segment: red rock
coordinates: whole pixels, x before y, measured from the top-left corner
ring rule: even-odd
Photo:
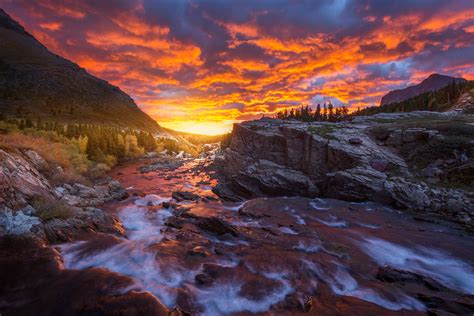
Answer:
[[[376,170],[382,172],[386,171],[388,169],[389,165],[389,161],[383,158],[375,158],[377,159],[372,159],[370,162],[371,167]]]

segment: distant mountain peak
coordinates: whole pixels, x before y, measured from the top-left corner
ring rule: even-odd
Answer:
[[[401,102],[408,99],[424,93],[438,90],[447,86],[454,81],[457,83],[462,82],[467,80],[461,78],[457,78],[449,76],[436,73],[434,73],[425,79],[420,83],[416,85],[410,86],[406,88],[392,91],[385,95],[381,100],[381,105],[383,105],[397,102]]]

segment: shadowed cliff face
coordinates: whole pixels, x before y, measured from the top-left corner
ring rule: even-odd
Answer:
[[[98,124],[108,124],[140,129],[156,132],[161,129],[156,122],[140,110],[132,99],[117,87],[113,86],[108,83],[89,74],[77,65],[65,59],[50,52],[21,26],[0,9],[0,111],[3,115],[22,118],[27,117],[34,119],[38,117],[61,122],[74,122]]]

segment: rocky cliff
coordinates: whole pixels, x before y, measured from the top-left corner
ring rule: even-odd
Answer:
[[[160,126],[151,118],[139,109],[132,98],[118,88],[89,74],[86,70],[71,62],[51,52],[0,8],[0,113],[5,116],[13,118],[28,118],[35,120],[40,116],[44,121],[106,124],[141,129],[153,132],[161,131]]]
[[[354,122],[331,123],[310,123],[265,119],[234,125],[230,147],[226,149],[224,157],[218,161],[222,166],[223,180],[215,189],[216,194],[229,199],[248,198],[262,196],[294,196],[327,197],[352,201],[375,201],[410,210],[428,212],[460,222],[472,228],[471,220],[474,214],[474,194],[468,190],[472,188],[474,161],[473,149],[474,129],[470,118],[463,117],[455,118],[456,114],[431,114],[423,112],[388,114],[357,118]],[[461,127],[466,130],[453,130]]]
[[[420,83],[416,85],[410,86],[404,89],[397,90],[391,91],[386,95],[382,97],[381,101],[381,105],[399,102],[406,100],[410,98],[424,93],[438,90],[447,86],[453,82],[458,83],[466,81],[465,79],[461,78],[456,78],[448,76],[437,74],[432,74],[427,78]]]
[[[52,186],[48,180],[39,170],[44,170],[47,163],[39,154],[31,150],[17,151],[10,151],[0,150],[0,238],[4,235],[28,235],[52,242],[72,240],[84,232],[93,231],[107,232],[120,235],[124,232],[119,221],[112,215],[103,211],[97,207],[109,200],[122,198],[127,194],[116,180],[101,185],[89,186],[78,183],[61,185],[56,187]],[[59,168],[54,172],[58,173],[63,171]]]

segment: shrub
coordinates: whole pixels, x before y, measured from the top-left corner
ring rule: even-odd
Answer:
[[[116,157],[112,155],[106,155],[104,161],[104,162],[109,168],[113,168],[117,163],[117,157]]]
[[[31,204],[37,211],[36,215],[40,218],[45,222],[54,219],[66,219],[72,217],[74,213],[72,209],[68,205],[61,201],[52,198],[41,196],[35,196],[30,202]]]
[[[74,171],[75,170],[67,169],[69,170],[65,170],[62,172],[51,172],[50,170],[50,173],[48,177],[50,181],[53,186],[56,186],[67,183],[68,184],[80,183],[86,185],[90,185],[90,182],[83,176]]]
[[[107,164],[103,163],[99,163],[92,167],[89,173],[89,176],[92,178],[100,178],[106,175],[111,169]]]
[[[14,149],[32,149],[42,156],[47,162],[53,165],[59,165],[65,169],[71,167],[69,156],[63,145],[64,144],[52,142],[45,138],[36,136],[26,135],[16,132],[4,135],[0,135],[0,143],[4,147]]]
[[[7,134],[9,133],[18,131],[18,129],[16,125],[15,124],[2,121],[0,121],[0,134]]]
[[[87,155],[80,153],[80,149],[78,144],[66,139],[62,139],[65,143],[54,142],[50,139],[58,139],[54,132],[39,131],[44,133],[38,133],[27,135],[16,132],[0,135],[0,146],[6,149],[31,149],[35,151],[47,161],[50,168],[42,171],[49,179],[53,185],[58,185],[64,183],[81,183],[86,184],[87,180],[81,175],[86,173],[90,170],[91,162],[87,159]],[[58,172],[57,166],[61,167],[64,172]]]

